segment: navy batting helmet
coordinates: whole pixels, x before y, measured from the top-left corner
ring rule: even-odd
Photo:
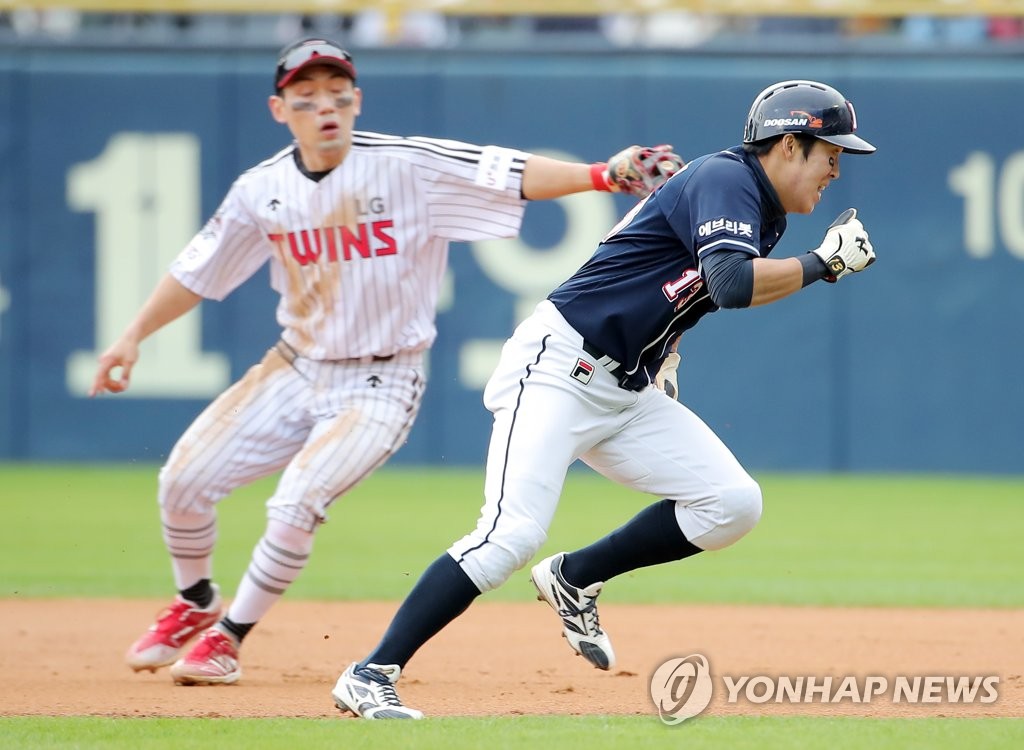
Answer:
[[[834,88],[818,82],[802,80],[794,80],[773,84],[760,93],[752,104],[744,130],[743,143],[754,143],[787,133],[803,133],[841,147],[847,152],[858,154],[869,154],[876,150],[874,146],[854,134],[857,128],[856,114],[853,105]]]

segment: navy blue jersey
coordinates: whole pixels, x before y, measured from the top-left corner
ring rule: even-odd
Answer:
[[[664,357],[668,345],[705,315],[718,309],[710,297],[701,267],[701,258],[718,251],[741,251],[753,257],[765,257],[780,240],[786,226],[785,212],[758,159],[736,148],[696,158],[625,216],[598,247],[594,255],[570,278],[548,296],[566,319],[592,347],[623,364],[628,377]]]

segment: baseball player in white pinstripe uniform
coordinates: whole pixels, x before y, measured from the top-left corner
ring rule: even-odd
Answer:
[[[296,142],[237,178],[217,212],[185,248],[120,338],[102,354],[90,395],[127,389],[140,341],[209,298],[221,300],[269,261],[272,287],[281,295],[277,311],[282,337],[246,375],[212,403],[181,436],[159,474],[159,508],[178,596],[126,653],[127,664],[137,672],[169,665],[178,684],[231,684],[242,676],[237,652],[243,639],[297,577],[309,560],[314,534],[333,502],[387,460],[406,440],[424,392],[423,355],[435,339],[435,309],[450,242],[516,236],[527,200],[553,198],[594,188],[644,195],[682,165],[668,147],[629,147],[605,164],[572,164],[505,148],[429,138],[406,138],[353,130],[362,99],[351,56],[329,39],[303,39],[285,48],[279,58],[269,107],[275,120],[288,126]],[[282,477],[267,504],[267,526],[226,615],[212,573],[211,557],[217,534],[215,505],[236,488],[283,469]]]

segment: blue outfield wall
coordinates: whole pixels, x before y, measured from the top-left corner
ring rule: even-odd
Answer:
[[[1024,60],[1007,58],[961,60],[615,54],[601,56],[375,52],[358,56],[364,99],[361,129],[510,145],[587,161],[599,161],[626,144],[671,142],[689,157],[737,144],[750,100],[766,84],[791,77],[829,80],[856,102],[862,133],[879,147],[874,157],[844,156],[841,175],[812,216],[793,216],[778,255],[793,255],[815,247],[831,218],[850,205],[858,207],[880,258],[871,271],[835,286],[820,284],[774,306],[713,314],[685,338],[680,384],[683,397],[752,469],[883,470],[1021,473],[1024,469],[1024,344],[1024,136]],[[222,304],[210,302],[147,342],[129,393],[90,400],[84,394],[95,360],[140,305],[172,257],[215,208],[237,174],[285,145],[289,134],[266,111],[272,55],[30,50],[0,51],[0,212],[0,458],[52,460],[161,460],[196,412],[256,360],[278,335],[265,268]],[[529,206],[521,240],[453,248],[424,409],[396,463],[481,465],[490,425],[480,394],[498,347],[527,310],[587,258],[596,241],[631,204],[625,197],[589,194]]]

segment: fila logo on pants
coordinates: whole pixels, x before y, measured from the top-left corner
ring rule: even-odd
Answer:
[[[585,385],[589,383],[592,377],[594,370],[594,366],[585,360],[578,358],[575,366],[571,374],[572,377]]]

